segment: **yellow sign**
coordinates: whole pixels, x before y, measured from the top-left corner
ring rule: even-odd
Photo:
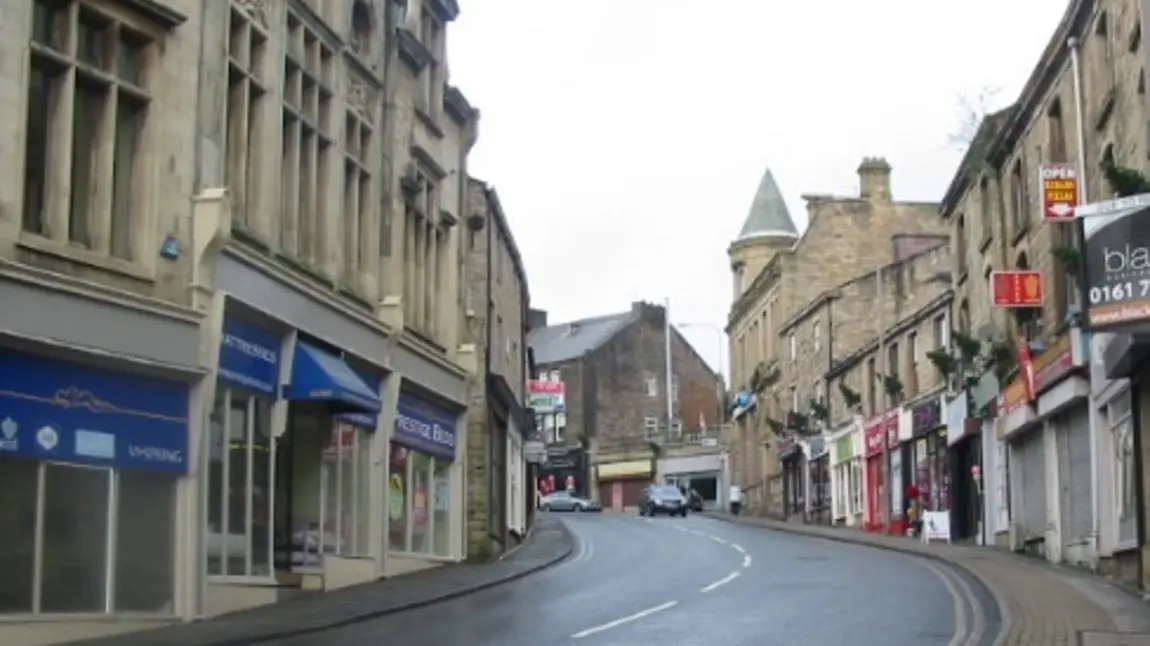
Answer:
[[[651,473],[651,460],[636,460],[632,461],[602,464],[597,467],[599,479],[649,476]]]

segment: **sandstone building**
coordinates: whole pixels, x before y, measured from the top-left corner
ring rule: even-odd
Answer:
[[[1111,198],[1117,189],[1106,177],[1107,160],[1141,171],[1146,168],[1144,45],[1136,0],[1078,0],[1072,1],[1014,105],[986,119],[943,199],[941,212],[951,229],[956,257],[954,283],[957,330],[977,338],[996,356],[992,366],[978,374],[967,392],[973,417],[981,417],[987,541],[1087,567],[1101,567],[1136,584],[1139,559],[1136,502],[1143,499],[1123,474],[1131,476],[1145,458],[1134,454],[1128,380],[1129,372],[1114,368],[1125,354],[1119,347],[1113,364],[1105,360],[1114,336],[1100,333],[1087,341],[1079,330],[1082,301],[1078,276],[1082,261],[1078,225],[1044,221],[1039,165],[1063,162],[1077,167],[1080,198],[1087,203]],[[991,271],[1033,269],[1042,274],[1043,299],[1041,308],[1009,309],[991,307]],[[1030,386],[1019,364],[1029,362],[1036,376]],[[1088,365],[1086,345],[1098,361]]]
[[[733,479],[748,491],[748,503],[752,508],[781,507],[781,491],[766,485],[780,473],[768,420],[782,420],[811,398],[817,398],[823,371],[807,372],[799,370],[800,338],[806,339],[814,354],[827,352],[828,319],[811,319],[806,329],[781,332],[783,324],[801,313],[822,293],[897,260],[939,245],[938,234],[942,229],[935,204],[893,201],[890,184],[891,167],[884,159],[868,158],[859,166],[860,190],[859,197],[806,196],[809,225],[800,238],[770,171],[765,172],[740,236],[729,249],[735,281],[735,297],[728,321],[733,390],[757,395],[756,415],[744,415],[748,410],[738,409],[731,439]],[[867,319],[876,320],[877,309]]]
[[[671,327],[671,384],[668,390],[665,375],[665,307],[637,301],[628,312],[533,328],[528,336],[539,373],[557,373],[566,386],[566,420],[561,435],[553,448],[557,458],[577,466],[576,489],[610,506],[613,495],[625,506],[633,505],[641,490],[658,472],[677,477],[679,468],[660,471],[659,458],[675,452],[663,447],[699,442],[699,435],[718,428],[722,416],[721,380],[675,328]],[[708,452],[708,459],[700,460],[699,472],[707,471],[715,479],[720,468],[718,449]],[[671,397],[672,418],[667,420],[667,396]]]
[[[526,470],[523,461],[523,441],[532,435],[534,420],[526,407],[525,383],[533,368],[526,340],[530,296],[525,267],[496,190],[478,179],[470,178],[463,245],[466,253],[464,317],[465,337],[477,348],[482,377],[472,381],[467,452],[468,548],[470,557],[482,558],[504,550],[526,535],[528,506],[535,505],[525,481]]]
[[[468,521],[464,448],[469,446],[469,378],[483,378],[481,353],[465,328],[463,266],[470,253],[467,155],[477,138],[478,113],[448,81],[446,36],[460,9],[454,0],[149,1],[32,0],[5,3],[0,50],[0,97],[10,117],[0,124],[0,299],[9,304],[0,315],[2,362],[22,379],[1,385],[0,489],[8,493],[0,521],[13,563],[0,584],[0,643],[24,646],[125,631],[275,602],[290,588],[328,590],[465,558]],[[522,383],[514,353],[502,352],[508,382]],[[85,548],[71,529],[83,526]]]

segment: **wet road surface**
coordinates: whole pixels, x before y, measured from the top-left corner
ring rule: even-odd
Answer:
[[[942,646],[983,642],[985,627],[976,598],[963,578],[937,563],[876,549],[768,531],[701,517],[648,519],[607,513],[563,515],[578,545],[571,559],[525,579],[459,599],[317,634],[276,641],[282,646],[372,646],[397,643],[406,646],[633,646],[673,644],[719,646],[824,646],[848,641],[869,646]]]

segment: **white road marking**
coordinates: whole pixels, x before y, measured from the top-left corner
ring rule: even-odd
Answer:
[[[673,600],[612,621],[575,633],[571,637],[575,639],[583,638],[624,624],[629,623],[669,609],[679,604],[677,600]]]
[[[742,568],[749,568],[752,563],[752,559],[751,555],[747,554],[743,557]]]
[[[948,646],[962,646],[965,642],[967,631],[966,626],[967,620],[964,604],[948,573],[933,563],[924,560],[923,565],[929,569],[942,580],[944,586],[953,599],[955,618],[955,632]]]
[[[737,544],[732,543],[731,546],[733,549],[742,554],[746,554],[746,550],[741,546]]]
[[[706,586],[701,588],[700,592],[707,593],[712,591],[734,580],[739,577],[741,573],[736,570],[725,577]]]
[[[720,537],[712,535],[705,535],[709,538],[714,541],[725,545],[730,543],[728,541]]]

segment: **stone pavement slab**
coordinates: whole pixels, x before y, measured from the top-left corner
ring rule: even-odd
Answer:
[[[560,562],[568,557],[573,549],[573,539],[560,521],[543,515],[537,521],[526,542],[500,560],[478,565],[450,565],[329,592],[304,595],[287,601],[195,622],[96,639],[70,642],[70,646],[246,646],[334,628],[455,598],[518,579]]]
[[[1066,645],[1115,646],[1121,644],[1145,644],[1145,641],[1106,641],[1117,639],[1136,639],[1139,635],[1120,634],[1114,622],[1105,610],[1089,597],[1062,579],[1055,569],[996,548],[934,543],[928,545],[912,538],[867,533],[856,529],[804,524],[750,516],[733,517],[727,514],[706,514],[712,517],[742,524],[895,550],[941,560],[964,569],[983,582],[995,597],[1003,617],[1002,633],[994,644],[998,646],[1059,646]]]

